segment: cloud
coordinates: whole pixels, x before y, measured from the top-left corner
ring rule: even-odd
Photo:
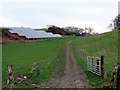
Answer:
[[[88,26],[92,26],[97,32],[102,32],[109,31],[107,28],[107,27],[110,22],[117,14],[117,3],[116,3],[118,0],[78,0],[2,0],[3,4],[3,12],[0,16],[4,16],[5,17],[0,17],[0,22],[1,26],[22,26],[34,28],[47,27],[45,26],[53,24],[63,27],[70,26],[74,26],[82,28],[84,28],[85,24]],[[22,3],[19,3],[20,2]]]
[[[110,31],[107,27],[108,25],[107,26],[106,22],[102,22],[102,23],[98,21],[99,22],[89,21],[91,20],[86,20],[82,19],[84,20],[80,19],[81,20],[77,19],[79,20],[72,18],[70,18],[58,17],[54,15],[49,15],[51,14],[47,15],[49,14],[45,14],[41,13],[43,14],[36,14],[35,18],[39,20],[42,24],[41,24],[42,26],[44,21],[46,23],[44,24],[45,26],[53,24],[51,25],[61,26],[59,27],[73,26],[81,28],[83,28],[84,30],[86,24],[88,28],[89,26],[94,28],[94,30],[100,33]],[[41,17],[41,21],[43,17],[44,18],[43,22],[42,20],[41,22],[39,17]]]
[[[24,23],[18,22],[16,21],[6,17],[0,16],[0,27],[12,27],[10,26],[15,27],[27,26],[29,25],[22,24]]]
[[[102,26],[104,25],[100,25],[96,23],[87,21],[82,21],[71,19],[72,20],[68,19],[64,19],[64,20],[60,18],[54,16],[44,15],[42,16],[44,16],[43,19],[45,17],[50,19],[48,20],[46,20],[44,25],[42,26],[36,25],[36,26],[33,24],[34,25],[30,24],[29,25],[16,21],[9,18],[4,17],[0,17],[0,27],[12,27],[10,26],[15,27],[21,27],[22,26],[27,27],[38,28],[42,27],[40,28],[45,27],[48,25],[52,25],[50,24],[56,25],[61,27],[72,26],[78,27],[81,28],[85,28],[85,23],[87,26],[91,26],[95,29],[94,30],[99,32],[99,33],[103,32],[108,31],[107,29]],[[37,17],[36,15],[36,20],[38,16],[39,18],[39,14]],[[53,20],[54,19],[56,20]]]
[[[69,20],[65,19],[67,20],[61,20],[53,22],[52,21],[53,25],[57,25],[61,27],[71,26],[80,27],[78,28],[83,28],[84,29],[86,24],[87,27],[89,27],[89,26],[94,28],[94,30],[100,33],[110,31],[109,28],[108,30],[105,23],[101,24],[90,21],[85,21],[73,20]]]
[[[90,2],[88,3],[93,2],[118,2],[120,0],[0,0],[3,2],[35,2],[39,3],[37,2],[42,3],[65,3],[68,2],[66,3],[70,2],[68,3],[81,2]]]

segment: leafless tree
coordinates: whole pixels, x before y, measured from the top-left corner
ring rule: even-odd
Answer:
[[[119,15],[115,17],[115,18],[112,22],[108,27],[112,29],[113,30],[120,30],[120,13]]]

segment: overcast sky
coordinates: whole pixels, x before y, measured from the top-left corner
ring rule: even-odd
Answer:
[[[84,28],[86,23],[86,26],[90,26],[94,28],[95,30],[96,31],[100,33],[110,31],[110,30],[108,27],[108,26],[118,13],[118,1],[120,0],[0,0],[0,27],[19,27],[24,26],[22,27],[40,28],[47,27],[47,25],[54,25],[62,27],[70,26],[74,26]]]

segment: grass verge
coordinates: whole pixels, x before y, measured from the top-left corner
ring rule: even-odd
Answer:
[[[102,34],[86,37],[80,37],[73,42],[74,43],[75,43],[80,50],[88,56],[100,57],[100,56],[104,55],[105,57],[105,72],[107,73],[107,77],[105,79],[96,75],[93,74],[87,70],[86,63],[82,60],[80,56],[74,48],[73,50],[74,54],[78,63],[80,64],[81,68],[83,68],[84,72],[87,74],[90,84],[94,87],[100,87],[110,85],[110,81],[109,81],[112,77],[112,72],[114,68],[115,64],[116,65],[118,61],[118,31],[114,31],[110,32]],[[105,82],[101,82],[101,80],[105,80]]]

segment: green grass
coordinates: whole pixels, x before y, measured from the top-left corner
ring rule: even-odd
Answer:
[[[23,43],[5,44],[3,45],[2,50],[3,55],[2,56],[2,63],[3,73],[2,71],[3,78],[2,76],[3,82],[3,87],[6,87],[7,73],[7,65],[13,65],[13,75],[15,76],[22,75],[26,75],[32,79],[34,81],[39,83],[40,82],[45,82],[51,77],[52,77],[54,71],[58,68],[59,64],[59,62],[63,62],[62,59],[63,61],[64,50],[64,43],[69,40],[74,39],[73,37],[67,37],[65,38],[61,38],[49,39],[46,41],[39,42]],[[31,75],[30,73],[32,66],[32,64],[36,62],[36,61],[40,61],[40,75],[38,76],[35,75],[35,73],[34,71]],[[14,85],[17,87],[24,87],[21,85]],[[29,87],[29,84],[28,86],[25,87]]]
[[[42,30],[47,31],[49,29],[45,28],[41,28],[43,29],[34,29],[37,30]]]
[[[75,36],[69,36],[65,38],[61,38],[49,39],[46,41],[39,42],[23,43],[5,44],[3,45],[2,50],[2,75],[3,83],[2,81],[3,87],[6,87],[7,75],[7,65],[12,64],[13,66],[13,72],[14,76],[22,75],[26,75],[32,79],[34,81],[39,83],[42,82],[46,82],[53,76],[53,72],[57,69],[63,70],[59,66],[63,67],[65,51],[64,43],[68,41],[76,38]],[[118,60],[118,31],[115,31],[103,34],[86,37],[76,37],[78,38],[72,42],[75,43],[79,49],[87,55],[92,56],[99,57],[102,55],[106,56],[105,57],[105,70],[107,74],[107,76],[106,80],[112,79],[111,78],[112,71]],[[75,57],[77,61],[83,69],[84,71],[87,75],[89,79],[90,84],[94,87],[100,87],[111,84],[108,82],[99,82],[100,80],[104,80],[103,78],[96,75],[92,73],[87,70],[86,64],[81,58],[74,48],[73,49],[73,50]],[[36,62],[36,61],[40,61],[40,75],[38,76],[35,75],[35,73],[34,71],[31,75],[30,73],[32,66],[32,64]],[[18,88],[29,88],[35,88],[32,86],[28,85],[24,85],[16,84],[15,87]]]
[[[114,67],[114,65],[116,65],[118,61],[118,31],[113,31],[111,32],[110,32],[102,34],[86,37],[80,37],[76,40],[74,42],[80,50],[88,56],[100,57],[100,56],[104,55],[105,59],[105,72],[107,73],[107,77],[106,80],[110,80],[111,79],[111,75]],[[87,71],[86,63],[81,59],[79,55],[76,51],[77,50],[73,49],[74,54],[77,60],[80,65],[84,70],[84,72],[88,75],[89,79],[91,85],[95,87],[100,87],[111,84],[108,82],[103,82],[101,83],[97,81],[102,80],[104,79],[100,77],[91,73],[92,72]]]

